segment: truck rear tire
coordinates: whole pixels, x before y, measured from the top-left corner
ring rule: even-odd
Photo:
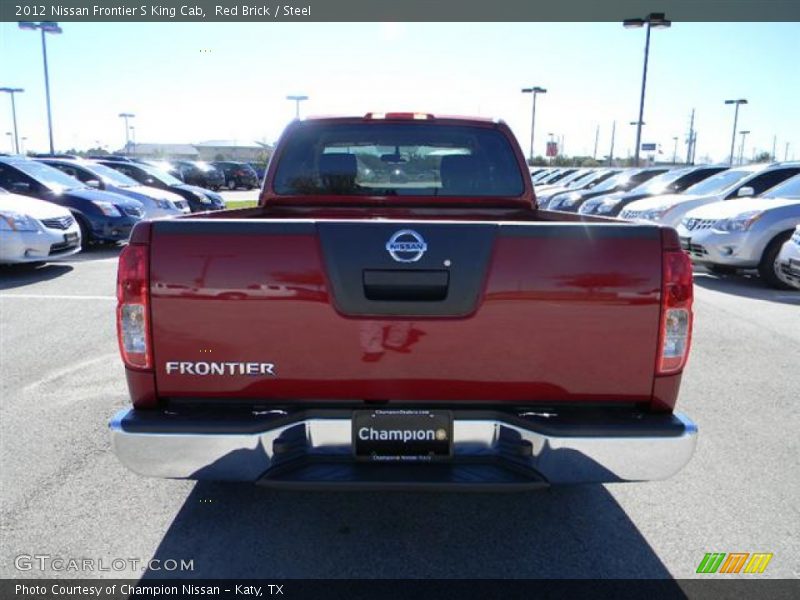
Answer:
[[[780,234],[771,240],[764,252],[758,267],[759,275],[764,282],[771,287],[778,289],[788,290],[793,288],[781,280],[777,273],[775,263],[777,257],[783,244],[791,237],[793,231],[788,231]]]

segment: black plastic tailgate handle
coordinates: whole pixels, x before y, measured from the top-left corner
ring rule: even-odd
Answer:
[[[449,281],[449,272],[445,270],[363,270],[363,277],[364,294],[368,300],[377,301],[403,301],[424,302],[443,301],[447,296]]]

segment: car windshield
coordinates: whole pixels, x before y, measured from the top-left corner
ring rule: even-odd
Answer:
[[[517,157],[505,135],[494,128],[401,122],[352,124],[311,122],[297,126],[279,160],[275,178],[275,190],[278,194],[291,195],[313,194],[324,195],[404,196],[517,197],[525,190]]]
[[[83,183],[55,168],[40,162],[31,160],[22,160],[11,163],[13,166],[52,191],[57,191],[83,188],[87,187]]]
[[[140,168],[152,177],[168,185],[175,185],[182,184],[183,182],[169,174],[155,167],[145,164],[137,164],[136,166]]]
[[[140,185],[138,182],[131,178],[116,170],[101,164],[92,164],[85,166],[85,168],[102,179],[105,182],[120,187],[130,187]]]
[[[765,192],[759,197],[763,198],[776,199],[778,198],[800,199],[800,175],[797,175],[772,188]]]
[[[645,193],[654,195],[669,191],[672,183],[694,170],[691,168],[680,169],[672,170],[657,176],[634,188],[631,192],[640,193]]]
[[[617,174],[597,185],[591,189],[592,193],[597,192],[610,191],[627,183],[631,178],[631,177],[640,171],[624,171]]]
[[[704,195],[720,193],[747,177],[755,172],[748,170],[727,170],[698,183],[686,189],[684,193],[688,195]]]

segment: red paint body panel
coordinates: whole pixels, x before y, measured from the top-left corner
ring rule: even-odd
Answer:
[[[588,401],[649,401],[652,393],[660,297],[660,238],[609,237],[587,242],[559,236],[519,237],[498,235],[478,309],[466,318],[418,317],[376,318],[343,316],[334,308],[319,244],[316,235],[286,235],[162,234],[156,231],[152,240],[151,279],[154,351],[159,396],[289,400],[293,399],[470,400],[531,402]],[[274,362],[277,377],[166,375],[166,361]],[[526,227],[566,227],[558,224],[530,224]]]
[[[154,371],[127,371],[130,392],[136,407],[149,407],[164,399],[180,398],[262,402],[362,400],[527,402],[533,404],[633,402],[649,404],[654,411],[670,411],[675,404],[681,375],[654,377],[660,321],[662,235],[636,225],[611,225],[615,220],[538,210],[524,157],[508,127],[503,122],[439,117],[437,123],[499,129],[509,139],[524,182],[523,194],[514,198],[277,196],[272,181],[287,138],[298,128],[326,121],[341,123],[365,122],[363,117],[296,122],[287,127],[273,155],[257,208],[193,215],[147,229],[150,246],[150,294]],[[398,229],[417,226],[451,228],[468,223],[496,229],[473,311],[458,316],[376,316],[348,314],[334,296],[330,267],[338,258],[325,249],[318,228],[343,221],[387,224]],[[191,375],[166,372],[167,361],[274,363],[274,375]],[[363,253],[382,251],[374,244]],[[244,234],[239,226],[252,225]]]

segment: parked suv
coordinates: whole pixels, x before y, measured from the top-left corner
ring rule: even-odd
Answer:
[[[756,198],[737,199],[712,203],[688,212],[677,228],[683,249],[687,251],[693,262],[703,265],[718,273],[732,273],[740,269],[757,269],[762,280],[774,288],[788,288],[787,284],[780,275],[780,265],[775,263],[783,244],[790,238],[796,225],[800,224],[800,176],[795,176]]]
[[[800,162],[740,166],[731,168],[690,187],[681,194],[672,194],[639,200],[628,205],[620,214],[622,219],[646,221],[677,227],[689,211],[704,205],[724,200],[757,196],[800,172]]]
[[[224,174],[225,182],[224,184],[228,189],[233,190],[239,187],[243,187],[250,190],[259,186],[259,180],[256,171],[247,163],[228,161],[216,161],[211,164]]]
[[[788,285],[794,288],[800,289],[800,224],[795,229],[793,234],[789,240],[785,242],[776,260],[776,266],[778,274],[783,281]]]
[[[176,160],[171,162],[178,171],[180,171],[181,178],[185,183],[198,186],[216,191],[220,189],[225,183],[225,177],[222,172],[211,164],[201,161]]]
[[[84,246],[92,242],[115,242],[127,240],[133,226],[143,218],[144,211],[140,202],[115,193],[97,190],[89,187],[59,170],[36,160],[16,157],[0,157],[0,186],[14,193],[33,197],[60,205],[70,210],[80,226],[82,242]]]

